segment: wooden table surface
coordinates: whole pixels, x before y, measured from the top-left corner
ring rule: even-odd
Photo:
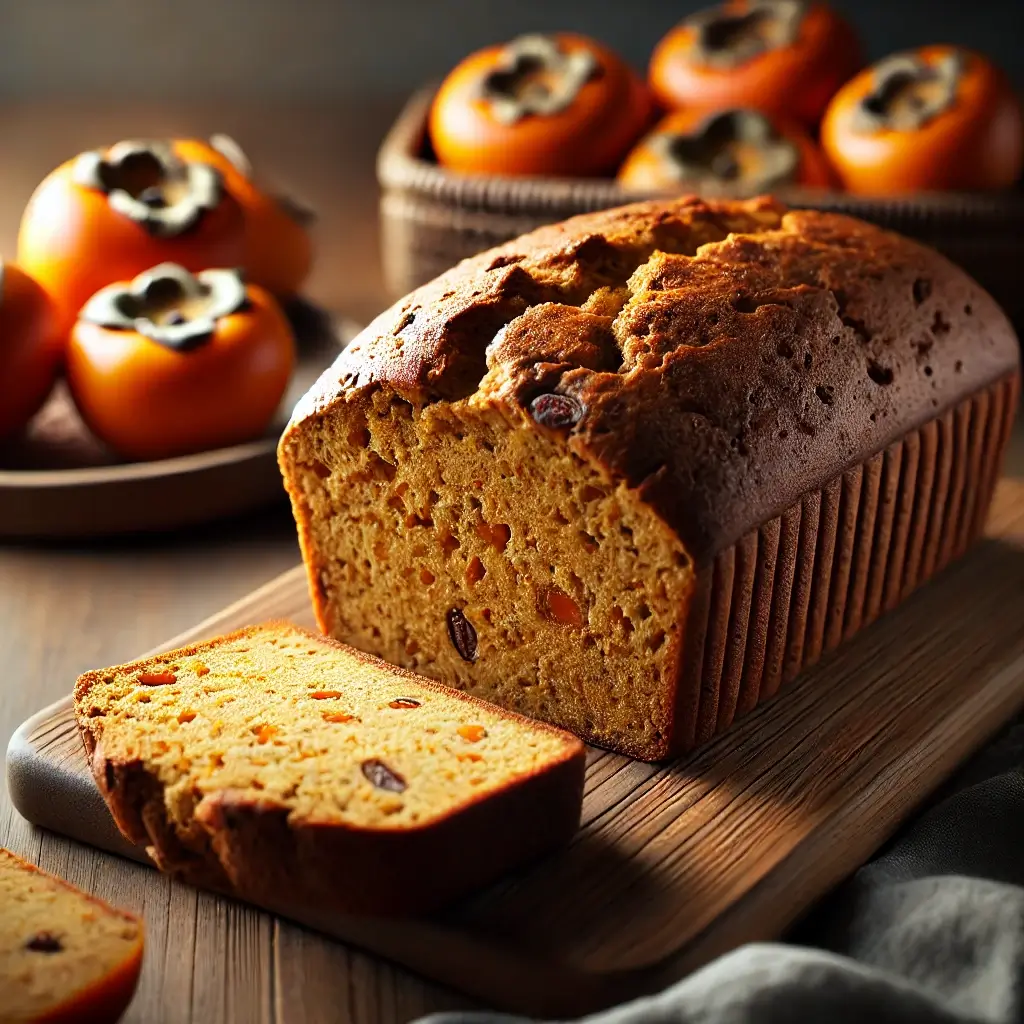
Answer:
[[[11,807],[4,785],[0,790],[0,843],[89,891],[146,916],[147,953],[140,987],[125,1020],[134,1024],[200,1024],[320,1021],[401,1024],[433,1010],[470,1005],[464,998],[424,982],[404,970],[248,908],[170,882],[153,871],[29,826]],[[283,505],[243,520],[171,536],[71,546],[0,545],[0,752],[23,719],[66,693],[82,670],[131,658],[179,633],[295,564],[299,556],[289,513]],[[399,107],[399,101],[361,101],[337,109],[214,106],[209,110],[21,104],[0,110],[0,253],[13,257],[19,215],[35,184],[53,167],[77,151],[123,137],[225,131],[241,141],[256,165],[318,209],[318,262],[308,293],[314,300],[364,322],[386,303],[379,267],[374,156],[377,143]]]
[[[176,884],[147,869],[31,827],[12,810],[5,788],[0,789],[0,843],[95,894],[146,915],[147,955],[138,994],[125,1019],[136,1024],[197,1024],[324,1021],[402,1024],[430,1011],[469,1005],[468,1001],[384,962],[253,910]],[[0,750],[26,716],[64,695],[82,670],[127,660],[179,633],[294,564],[299,558],[290,516],[282,506],[240,521],[172,536],[70,546],[0,545]],[[400,102],[362,100],[340,107],[316,109],[212,107],[208,110],[21,104],[0,111],[0,253],[13,256],[18,217],[35,183],[52,167],[78,150],[128,136],[226,131],[240,140],[256,164],[319,210],[319,260],[308,292],[312,299],[364,322],[387,302],[379,271],[374,151]],[[1010,463],[1018,473],[1024,464],[1024,440],[1018,434]]]

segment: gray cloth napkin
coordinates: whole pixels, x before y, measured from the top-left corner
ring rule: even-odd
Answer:
[[[1014,724],[974,760],[871,862],[825,900],[791,934],[787,943],[750,944],[721,958],[659,994],[584,1019],[590,1024],[774,1024],[785,1022],[840,1024],[1011,1024],[1024,1018],[1024,720]],[[526,1024],[525,1019],[490,1013],[433,1014],[419,1024]]]

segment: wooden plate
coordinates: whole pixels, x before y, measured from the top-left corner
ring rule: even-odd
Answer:
[[[265,909],[370,950],[494,1005],[543,1017],[573,1017],[666,986],[707,961],[745,942],[778,938],[811,905],[868,859],[899,825],[963,760],[1024,706],[1024,482],[1005,478],[996,491],[986,536],[970,553],[711,743],[677,761],[655,766],[596,749],[590,750],[581,827],[570,847],[431,918],[396,920],[344,918],[281,900]],[[146,853],[120,835],[89,772],[68,698],[37,713],[14,734],[7,752],[7,781],[12,803],[30,822],[145,863]],[[307,581],[301,566],[285,574],[161,648],[165,650],[275,617],[313,625]],[[200,901],[200,924],[229,919],[240,933],[270,935],[269,923],[253,908],[229,904],[220,895]],[[178,887],[124,868],[124,884],[166,921],[166,907],[186,906]],[[338,884],[360,884],[339,865]],[[414,870],[394,884],[416,885]],[[452,857],[472,857],[470,848],[452,850]]]
[[[188,456],[143,463],[121,463],[87,432],[62,382],[21,439],[0,447],[0,537],[33,539],[82,538],[183,528],[248,511],[284,497],[276,459],[276,442],[293,405],[357,331],[356,326],[300,301],[287,309],[299,344],[299,365],[274,421],[263,439]]]

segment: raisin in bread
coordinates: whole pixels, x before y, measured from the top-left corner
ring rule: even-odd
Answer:
[[[137,917],[112,908],[55,877],[45,873],[6,850],[0,848],[0,1022],[26,1022],[111,1024],[119,1018],[132,999],[141,968],[143,951],[143,926]]]
[[[98,784],[122,833],[145,846],[162,869],[195,884],[233,893],[271,908],[311,907],[340,913],[399,914],[432,910],[569,840],[579,823],[585,750],[576,737],[505,711],[285,623],[270,623],[151,659],[82,675],[75,688],[75,713]]]
[[[660,760],[710,738],[962,552],[981,527],[1016,403],[1020,354],[1012,328],[993,300],[958,268],[929,248],[845,216],[787,209],[772,200],[706,202],[688,197],[595,213],[543,228],[462,263],[383,313],[358,336],[298,406],[278,448],[321,630],[345,642],[635,757]]]

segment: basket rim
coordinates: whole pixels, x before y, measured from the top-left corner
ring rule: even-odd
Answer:
[[[408,193],[440,205],[505,215],[555,214],[561,216],[655,198],[667,198],[681,193],[626,190],[613,179],[475,175],[451,171],[422,155],[427,136],[429,110],[438,86],[432,82],[411,95],[382,142],[376,160],[378,183],[384,191]],[[860,196],[835,190],[782,189],[774,193],[782,201],[795,208],[809,207],[869,217],[880,212],[906,220],[936,219],[996,223],[1005,231],[1009,221],[1024,221],[1024,193],[965,193],[943,192],[920,193],[910,196],[876,197]]]

